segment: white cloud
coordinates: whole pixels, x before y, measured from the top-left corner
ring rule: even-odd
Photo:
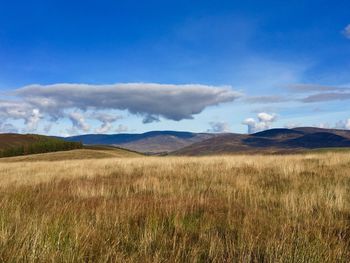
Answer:
[[[39,121],[43,118],[43,116],[40,112],[39,109],[34,109],[33,108],[32,113],[27,119],[25,122],[27,126],[27,130],[30,131],[35,131],[37,129]]]
[[[270,114],[263,112],[259,113],[258,112],[257,118],[258,116],[258,120],[256,120],[253,118],[248,118],[243,121],[242,124],[247,125],[249,134],[254,133],[265,130],[270,129],[271,129],[272,124],[276,119],[276,115],[274,114]]]
[[[113,129],[112,123],[116,121],[119,117],[113,116],[106,116],[103,112],[117,110],[126,110],[132,114],[142,116],[144,123],[159,121],[161,117],[170,120],[179,121],[185,119],[192,119],[194,115],[198,114],[208,107],[234,101],[242,95],[238,92],[234,91],[230,86],[213,86],[194,84],[177,85],[169,84],[143,83],[128,83],[126,84],[100,85],[76,84],[30,85],[18,89],[11,93],[11,100],[0,100],[0,122],[4,122],[8,120],[23,120],[27,126],[27,130],[33,131],[37,129],[40,120],[44,119],[54,121],[64,118],[70,119],[73,123],[74,129],[87,131],[90,127],[85,123],[85,118],[94,118],[101,122],[101,126],[95,129],[100,132],[106,132]],[[77,116],[77,112],[95,112],[95,116]]]
[[[81,131],[88,132],[90,130],[90,126],[86,123],[84,116],[81,113],[77,112],[73,112],[69,114],[69,118],[71,121],[74,129],[83,130]]]
[[[259,115],[257,115],[260,122],[266,122],[266,123],[275,121],[276,117],[276,115],[274,114],[270,114],[263,112],[259,113],[257,114]]]
[[[345,37],[350,39],[350,24],[348,25],[344,28],[343,33]]]
[[[128,110],[130,113],[140,115],[144,117],[144,122],[156,121],[161,117],[172,120],[178,121],[184,119],[192,119],[193,115],[201,113],[206,107],[217,105],[221,103],[230,102],[238,98],[241,94],[232,90],[230,87],[219,87],[193,84],[185,85],[159,84],[149,83],[130,83],[126,84],[102,85],[74,84],[34,85],[27,86],[16,90],[14,94],[30,104],[35,106],[50,115],[51,118],[59,118],[64,116],[64,110],[77,109],[84,111],[89,109],[94,110]]]
[[[97,133],[106,133],[113,129],[113,122],[123,118],[122,116],[118,115],[114,115],[103,112],[95,112],[89,117],[92,118],[93,118],[101,122],[102,123],[100,127],[96,128],[95,131]]]
[[[106,133],[110,131],[113,127],[111,123],[103,123],[101,126],[101,127],[96,128],[95,131],[97,133]]]
[[[225,133],[230,132],[230,128],[228,123],[226,122],[211,122],[208,124],[212,127],[206,131],[208,132],[219,133]]]
[[[24,101],[12,101],[0,100],[0,122],[5,122],[9,120],[23,120],[26,125],[25,131],[34,131],[37,129],[39,121],[43,118],[43,114],[41,114],[40,110],[32,105]]]
[[[23,101],[12,101],[0,100],[0,120],[5,121],[3,120],[12,119],[22,119],[27,121],[30,117],[33,110],[33,106]]]

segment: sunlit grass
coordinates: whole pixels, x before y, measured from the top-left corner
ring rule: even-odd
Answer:
[[[26,162],[0,162],[0,261],[59,262],[299,262],[350,262],[350,155],[345,153],[326,153],[286,156],[259,156],[187,157],[148,157]]]

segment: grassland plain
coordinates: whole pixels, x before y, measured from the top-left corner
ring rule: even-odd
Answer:
[[[247,155],[200,157],[145,157],[107,158],[80,160],[55,157],[56,161],[11,159],[4,159],[0,164],[0,262],[350,262],[350,154],[343,152],[328,152],[278,156]]]

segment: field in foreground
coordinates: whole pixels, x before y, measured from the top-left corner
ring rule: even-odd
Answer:
[[[0,261],[61,262],[350,262],[350,154],[339,152],[334,153],[312,153],[301,155],[279,156],[171,157],[146,157],[48,161],[39,161],[15,159],[6,159],[0,163]]]

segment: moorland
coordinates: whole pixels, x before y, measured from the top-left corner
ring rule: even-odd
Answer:
[[[120,149],[78,149],[69,151],[5,158],[0,159],[0,262],[7,262],[315,262],[350,262],[350,155],[348,151],[324,151],[284,155],[226,155],[201,157],[165,156],[145,156]]]

